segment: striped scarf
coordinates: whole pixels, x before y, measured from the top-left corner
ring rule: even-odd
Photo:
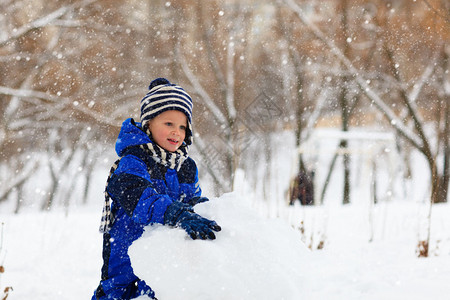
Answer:
[[[139,146],[142,149],[152,157],[156,162],[161,164],[168,168],[178,171],[180,170],[181,166],[188,156],[188,147],[184,142],[182,146],[180,146],[176,152],[170,152],[161,147],[155,143],[146,143],[148,144],[143,144]]]
[[[174,152],[170,152],[164,149],[155,143],[149,143],[140,145],[138,146],[153,158],[156,162],[161,164],[168,168],[173,169],[179,171],[183,163],[188,157],[188,146],[184,143],[178,150]],[[111,209],[111,198],[107,190],[108,185],[113,174],[116,170],[120,162],[121,158],[115,161],[110,170],[109,175],[107,179],[104,193],[105,197],[104,208],[103,206],[101,222],[99,229],[100,233],[108,233],[113,225],[115,217]]]

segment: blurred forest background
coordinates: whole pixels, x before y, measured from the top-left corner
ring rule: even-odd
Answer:
[[[213,183],[215,194],[231,191],[236,170],[241,169],[251,176],[255,160],[270,162],[272,153],[271,136],[285,130],[295,133],[295,147],[300,146],[316,127],[333,127],[345,131],[363,127],[395,134],[398,150],[407,169],[411,151],[418,151],[429,164],[430,202],[446,202],[450,176],[450,2],[446,0],[320,0],[241,1],[77,0],[3,0],[0,5],[0,204],[7,203],[17,213],[26,205],[48,210],[55,206],[68,206],[71,201],[86,202],[93,182],[93,171],[102,170],[106,181],[107,171],[114,160],[113,145],[122,121],[129,116],[139,120],[139,103],[153,78],[164,77],[184,87],[194,98],[194,144],[192,151],[206,180]],[[351,202],[350,155],[343,150],[343,203]],[[82,199],[73,200],[73,189],[84,190]],[[41,186],[30,190],[31,182],[38,180],[42,182]],[[338,147],[346,149],[348,141],[342,138]],[[299,171],[307,166],[299,156]]]

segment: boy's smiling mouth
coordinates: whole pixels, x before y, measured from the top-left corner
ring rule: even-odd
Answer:
[[[178,145],[178,140],[168,138],[170,139],[168,139],[169,143],[176,145],[177,143]]]

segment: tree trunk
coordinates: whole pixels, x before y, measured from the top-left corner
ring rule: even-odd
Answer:
[[[54,197],[59,184],[56,174],[53,167],[51,163],[50,162],[49,166],[51,178],[52,181],[50,189],[47,196],[46,201],[44,201],[41,207],[42,210],[50,210],[52,206],[54,201]]]
[[[14,211],[15,214],[18,214],[22,205],[23,201],[23,186],[25,182],[25,181],[23,182],[17,186],[17,192],[16,207]]]
[[[436,164],[433,158],[428,156],[428,161],[431,171],[431,192],[429,209],[428,216],[428,223],[426,240],[419,240],[418,246],[419,252],[419,257],[428,257],[429,253],[429,249],[431,234],[431,220],[432,208],[437,199],[439,187],[439,177],[437,171]]]
[[[342,76],[340,82],[341,80],[341,89],[340,100],[339,98],[341,112],[342,126],[341,125],[342,131],[347,132],[349,128],[350,109],[349,105],[348,94],[348,85],[351,79],[347,76]],[[343,157],[343,195],[342,202],[344,204],[350,204],[350,156],[347,150],[348,148],[348,140],[341,140],[340,144],[340,148],[344,150]],[[348,12],[347,1],[345,0],[341,2],[341,18],[342,36],[342,40],[344,47],[344,54],[346,57],[350,57],[350,49],[349,45],[346,41],[348,34],[348,21],[347,14]],[[345,69],[345,67],[342,63],[342,68]]]
[[[444,127],[442,136],[441,140],[443,141],[443,169],[442,174],[439,179],[438,193],[435,200],[435,203],[440,203],[447,202],[448,189],[450,180],[450,95],[444,93],[443,98],[441,102],[443,106],[443,113],[442,122],[444,122]],[[448,55],[445,50],[443,51],[444,55],[443,62],[444,70],[447,69],[448,71],[449,64],[449,60]],[[443,82],[443,86],[446,84]]]
[[[322,189],[321,194],[319,201],[320,201],[319,204],[323,204],[327,188],[331,179],[331,175],[334,169],[335,164],[337,160],[339,154],[336,152],[331,162],[326,178]]]
[[[348,141],[344,139],[340,141],[339,147],[344,152],[342,156],[343,160],[343,169],[344,174],[343,179],[343,196],[342,200],[344,205],[350,203],[350,156],[348,152]],[[348,132],[349,126],[349,106],[347,97],[348,97],[347,89],[346,85],[347,83],[347,79],[345,76],[343,80],[343,85],[340,97],[341,112],[342,124],[341,128],[343,132]]]

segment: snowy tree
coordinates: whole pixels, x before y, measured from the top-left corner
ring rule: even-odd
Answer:
[[[338,125],[367,124],[366,116],[376,108],[388,118],[389,122],[378,126],[392,126],[402,138],[434,159],[442,193],[439,199],[445,199],[448,180],[446,161],[446,139],[430,140],[437,132],[440,138],[446,135],[446,117],[444,105],[448,100],[448,52],[445,9],[435,1],[408,3],[398,2],[374,4],[368,1],[347,1],[347,31],[339,29],[341,12],[336,1],[283,1],[275,4],[269,1],[216,1],[200,4],[193,1],[149,1],[86,0],[49,2],[48,1],[2,1],[0,20],[3,30],[0,35],[0,111],[2,118],[0,130],[1,164],[5,178],[12,176],[16,185],[1,185],[0,196],[4,199],[19,194],[34,170],[45,172],[50,180],[54,171],[55,178],[74,175],[78,181],[88,182],[90,171],[100,154],[114,155],[112,147],[122,119],[139,116],[139,101],[146,93],[149,82],[156,77],[166,77],[186,88],[194,97],[196,141],[193,148],[199,153],[205,168],[216,183],[218,192],[231,189],[235,170],[239,167],[252,171],[251,160],[260,159],[270,164],[271,151],[270,134],[283,128],[296,129],[297,145],[308,136],[320,120],[337,114],[349,119]],[[73,187],[73,182],[59,187],[58,198],[68,194]],[[37,196],[39,204],[45,203],[51,188]],[[429,150],[415,124],[423,124]],[[339,105],[339,94],[345,95],[348,103]],[[411,12],[417,23],[407,20],[406,11]],[[61,168],[68,157],[72,160],[69,168]],[[408,109],[406,102],[412,102],[412,109]],[[275,109],[277,114],[270,114],[269,109]],[[370,105],[355,105],[364,101]],[[82,171],[71,174],[73,168]],[[49,156],[54,161],[48,165]]]
[[[240,127],[248,125],[242,123],[242,117],[238,113],[237,108],[243,101],[237,99],[241,89],[245,88],[243,81],[245,70],[244,66],[249,27],[247,21],[250,16],[249,9],[246,4],[232,3],[224,5],[213,2],[207,5],[197,3],[191,13],[195,23],[190,24],[199,34],[182,43],[196,42],[189,52],[181,44],[177,49],[177,59],[180,63],[185,79],[190,85],[198,97],[204,115],[210,118],[198,118],[200,124],[197,125],[201,133],[211,141],[207,142],[198,134],[196,142],[206,167],[213,177],[218,191],[229,191],[232,187],[234,174],[238,166],[242,144],[242,139],[238,138]],[[217,166],[223,163],[223,169]]]
[[[25,171],[32,168],[26,166],[27,162],[33,167],[38,156],[40,168],[49,168],[49,178],[56,182],[74,169],[54,168],[54,164],[59,164],[59,159],[66,160],[66,164],[72,164],[70,160],[90,149],[102,149],[93,145],[111,142],[124,118],[137,115],[139,99],[144,95],[149,82],[148,75],[149,67],[161,65],[152,53],[146,52],[148,35],[152,33],[142,29],[142,23],[150,25],[151,18],[147,15],[128,18],[130,8],[119,1],[61,1],[56,4],[43,1],[22,1],[1,4],[3,28],[0,43],[1,58],[0,66],[3,76],[0,84],[2,123],[0,138],[2,161],[5,167],[9,165],[7,173],[19,175],[17,182],[21,183],[23,174],[34,175]],[[88,178],[93,167],[72,166],[83,171],[83,175]],[[144,64],[134,58],[144,55],[153,57]],[[10,195],[10,190],[17,187],[2,185],[3,195]],[[51,160],[51,165],[36,153],[46,153]],[[14,163],[15,157],[23,162],[23,171]],[[84,164],[97,162],[91,159],[81,159],[79,163]],[[80,139],[89,131],[89,138],[81,144]],[[129,48],[130,44],[144,45],[140,47]],[[69,183],[63,189],[70,190],[73,185]],[[51,200],[42,206],[49,208]],[[26,160],[20,159],[21,155],[31,159]],[[48,193],[53,197],[52,187]],[[73,155],[66,156],[70,151]]]
[[[443,12],[447,11],[441,2],[411,3],[405,1],[382,3],[378,6],[372,7],[373,11],[364,22],[365,26],[370,25],[369,30],[374,30],[377,44],[376,52],[370,65],[363,69],[358,66],[357,61],[353,61],[344,50],[338,47],[335,41],[309,19],[300,5],[290,0],[284,1],[297,15],[300,21],[310,29],[315,35],[345,67],[357,83],[371,105],[375,106],[386,118],[395,131],[424,155],[428,163],[431,176],[430,181],[431,188],[430,203],[446,201],[448,186],[448,134],[448,111],[449,95],[446,87],[448,83],[448,46],[445,42],[448,38],[449,16]],[[437,122],[432,133],[427,132],[427,123]],[[364,74],[369,66],[378,76],[366,77],[372,73]],[[434,137],[442,137],[443,143],[439,139],[435,140]],[[428,234],[426,245],[429,241],[429,229]],[[354,37],[348,36],[350,42]],[[425,9],[427,14],[420,13]],[[360,4],[358,0],[353,5]]]

